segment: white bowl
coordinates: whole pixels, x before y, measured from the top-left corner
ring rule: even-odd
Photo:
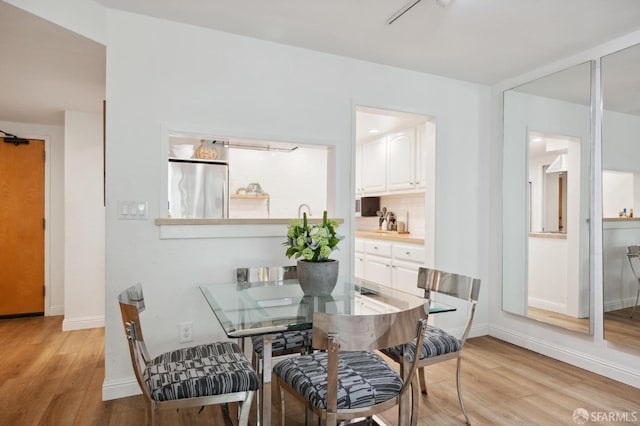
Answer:
[[[195,151],[195,147],[193,145],[189,144],[182,144],[180,145],[174,145],[171,149],[173,156],[179,158],[191,158],[193,155]]]

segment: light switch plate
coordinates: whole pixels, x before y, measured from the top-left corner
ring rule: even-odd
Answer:
[[[148,220],[148,201],[142,201],[120,200],[118,203],[118,219],[123,220]]]

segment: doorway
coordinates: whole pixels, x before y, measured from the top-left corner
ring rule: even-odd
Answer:
[[[45,144],[43,140],[30,140],[26,143],[15,144],[0,137],[0,189],[3,198],[0,207],[0,292],[3,296],[0,300],[0,318],[44,314],[44,216]]]

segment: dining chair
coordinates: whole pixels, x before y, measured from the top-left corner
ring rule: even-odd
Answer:
[[[405,374],[397,373],[375,350],[387,347],[406,344],[414,339],[420,346],[426,329],[430,302],[426,299],[425,304],[408,310],[376,315],[351,315],[316,312],[313,317],[313,348],[320,350],[310,354],[284,359],[275,365],[273,371],[274,395],[277,415],[281,425],[285,424],[284,391],[305,405],[307,425],[315,414],[323,425],[335,426],[338,421],[372,416],[400,404],[399,425],[416,425],[418,414],[418,385],[416,377],[417,361],[409,362],[408,356],[401,359]],[[408,398],[413,401],[409,410]],[[411,388],[411,394],[405,394]]]
[[[417,286],[425,291],[425,299],[433,299],[435,294],[440,293],[467,301],[469,306],[466,324],[462,336],[458,338],[437,327],[427,326],[422,343],[416,340],[409,345],[407,354],[402,346],[389,347],[381,351],[399,364],[402,372],[403,366],[402,360],[408,355],[410,360],[415,359],[416,348],[421,348],[420,354],[418,358],[418,376],[422,393],[428,394],[425,376],[426,372],[425,367],[439,362],[457,358],[456,380],[459,403],[467,424],[470,424],[463,399],[461,384],[461,370],[462,350],[469,333],[472,323],[477,303],[480,286],[480,280],[467,276],[420,267],[418,273]]]
[[[245,288],[269,282],[297,279],[297,266],[269,266],[267,267],[258,267],[236,268],[236,280],[238,287]],[[311,330],[297,330],[271,334],[271,340],[272,348],[271,353],[272,357],[287,355],[306,353],[311,345]],[[251,336],[252,350],[252,366],[257,372],[262,383],[263,381],[264,340],[263,336]],[[263,399],[261,391],[256,403],[257,407],[257,422],[261,425],[261,418]],[[244,339],[240,339],[240,345],[244,350]]]
[[[296,266],[273,266],[269,267],[263,267],[241,268],[236,269],[237,280],[238,286],[253,285],[257,283],[263,283],[276,281],[280,281],[297,278],[297,270]],[[272,356],[277,356],[301,353],[305,353],[311,345],[311,330],[297,330],[273,334],[271,335],[272,341]],[[251,338],[253,349],[252,363],[256,371],[260,372],[264,349],[262,336],[255,336]]]
[[[191,407],[201,407],[206,405],[239,402],[241,406],[238,425],[247,425],[252,400],[256,390],[261,386],[258,376],[237,344],[233,342],[219,342],[178,349],[151,358],[147,349],[141,327],[140,314],[146,308],[141,284],[136,284],[121,292],[118,297],[125,333],[127,337],[132,366],[146,403],[146,424],[156,425],[158,410]]]
[[[636,280],[638,286],[636,298],[635,302],[630,318],[632,318],[638,305],[638,303],[640,296],[640,246],[636,245],[632,245],[627,247],[627,257],[631,268]]]

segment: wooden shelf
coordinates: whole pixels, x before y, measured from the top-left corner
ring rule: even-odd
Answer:
[[[239,194],[231,194],[230,197],[232,199],[253,199],[262,200],[269,199],[269,195],[261,195],[255,194],[257,195],[249,194],[243,194],[245,195]]]

